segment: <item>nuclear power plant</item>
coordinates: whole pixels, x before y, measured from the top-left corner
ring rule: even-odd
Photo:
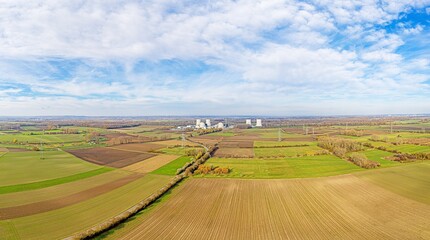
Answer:
[[[224,124],[224,122],[219,122],[212,124],[211,119],[204,119],[202,122],[202,119],[196,119],[195,129],[201,129],[218,128],[222,129],[234,126],[227,124],[227,123],[226,119]],[[253,125],[253,120],[251,119],[245,119],[245,125],[252,127],[263,127],[262,123],[262,119],[255,119],[255,125]]]
[[[221,122],[218,123],[214,125],[211,124],[211,120],[210,119],[206,119],[204,123],[201,119],[196,119],[196,123],[195,128],[198,129],[216,128],[224,128],[225,126],[225,124]]]
[[[256,119],[256,123],[254,127],[262,127],[262,120],[260,119]],[[253,126],[252,125],[252,120],[250,119],[246,119],[245,121],[245,125]]]
[[[260,119],[256,119],[256,127],[262,127],[262,120]]]

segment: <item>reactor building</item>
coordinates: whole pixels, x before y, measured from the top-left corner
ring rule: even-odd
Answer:
[[[258,127],[262,127],[262,120],[260,119],[256,119],[256,125],[254,126]]]

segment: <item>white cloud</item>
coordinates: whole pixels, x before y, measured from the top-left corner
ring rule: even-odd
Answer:
[[[89,108],[102,104],[93,95],[106,95],[104,103],[112,105],[112,109],[102,108],[99,112],[112,112],[122,104],[135,111],[141,106],[182,103],[199,106],[203,102],[222,105],[226,102],[242,106],[257,106],[258,99],[263,99],[270,107],[275,103],[278,110],[282,110],[285,102],[298,103],[307,99],[344,98],[359,96],[366,99],[373,94],[392,96],[411,94],[430,94],[429,86],[422,83],[429,80],[428,69],[429,63],[425,58],[409,59],[398,52],[399,47],[405,45],[405,35],[421,35],[424,31],[423,25],[403,26],[401,32],[388,32],[380,27],[392,20],[399,18],[399,14],[411,8],[426,6],[430,1],[414,1],[338,0],[334,1],[322,0],[309,2],[274,0],[256,1],[252,0],[191,2],[167,0],[159,1],[70,1],[66,3],[53,0],[13,1],[4,1],[0,8],[0,83],[23,84],[35,92],[33,97],[10,97],[23,91],[0,90],[3,103],[1,109],[9,109],[8,103],[23,107],[26,102],[48,102],[54,100],[48,95],[62,95],[54,97],[63,103],[80,109],[86,114]],[[218,69],[208,73],[202,73],[191,79],[161,73],[135,72],[136,61],[157,62],[164,59],[182,61],[200,61]],[[50,59],[79,60],[84,67],[70,70],[67,76],[61,76],[59,67],[49,64]],[[115,71],[113,62],[125,70],[122,76],[109,76],[110,72]],[[110,96],[117,96],[120,100],[106,101]],[[47,112],[62,111],[52,107]],[[107,73],[96,71],[104,68]],[[261,111],[268,109],[259,105]],[[289,108],[295,109],[290,103]]]

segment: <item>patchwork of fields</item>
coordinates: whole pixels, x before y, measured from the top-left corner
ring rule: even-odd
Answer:
[[[53,134],[45,134],[37,128],[28,127],[21,131],[3,131],[0,135],[0,239],[61,239],[85,230],[119,214],[158,191],[176,176],[178,169],[195,160],[205,149],[200,144],[220,147],[203,165],[228,170],[222,173],[195,173],[150,208],[101,236],[108,239],[359,239],[430,239],[430,174],[429,160],[411,159],[406,163],[395,160],[396,154],[430,153],[430,146],[426,145],[430,135],[425,133],[401,132],[392,134],[381,128],[355,127],[365,133],[361,136],[340,135],[340,127],[318,127],[313,134],[303,132],[302,127],[280,129],[272,128],[234,129],[197,136],[188,135],[188,141],[181,141],[179,132],[171,131],[169,126],[141,126],[111,130],[96,128],[78,127],[78,134],[64,134],[66,128],[50,130]],[[340,154],[320,144],[318,137],[330,137],[345,145],[359,144],[359,148]],[[366,169],[354,164],[350,157],[359,153],[365,158],[380,164],[374,169]],[[113,144],[115,138],[123,140],[131,136],[133,140],[129,143]],[[44,151],[39,150],[40,142],[44,143]]]

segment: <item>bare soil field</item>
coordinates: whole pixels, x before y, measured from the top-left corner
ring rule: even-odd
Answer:
[[[103,134],[104,137],[108,140],[109,140],[120,137],[131,137],[133,136],[126,133],[117,133],[111,132],[109,133]]]
[[[174,155],[161,154],[156,156],[155,156],[140,162],[124,167],[123,169],[126,170],[142,173],[148,173],[153,171],[176,159],[180,156]]]
[[[164,146],[160,144],[150,143],[134,143],[130,144],[126,144],[118,145],[113,147],[109,147],[110,149],[114,149],[127,151],[142,152],[149,152],[154,151],[159,149],[164,148]]]
[[[228,136],[228,140],[246,141],[248,141],[256,140],[260,139],[259,135],[254,133],[255,134],[244,135],[240,135],[229,137]]]
[[[24,205],[17,206],[4,208],[0,208],[0,220],[16,218],[35,214],[53,210],[61,208],[77,203],[84,201],[108,192],[125,185],[142,177],[142,175],[138,174],[133,174],[117,180],[98,186],[67,196],[55,199],[44,201],[37,202]]]
[[[311,135],[305,136],[307,135],[303,135],[303,137],[296,137],[292,138],[286,137],[281,138],[282,141],[293,142],[299,141],[300,142],[310,141],[314,141],[314,139]],[[258,139],[258,141],[278,141],[278,138],[260,138],[262,139]]]
[[[142,161],[151,157],[155,156],[155,154],[134,152],[130,151],[116,150],[118,149],[100,147],[100,148],[69,150],[68,152],[86,161],[98,164],[103,165],[120,168]]]
[[[398,195],[354,176],[349,174],[340,176],[324,178],[285,180],[243,180],[221,179],[191,179],[177,189],[168,200],[151,211],[132,221],[108,236],[113,239],[269,239],[430,239],[430,206]]]
[[[254,153],[253,148],[234,148],[228,147],[229,148],[224,147],[220,147],[222,148],[217,149],[214,155],[214,157],[227,158],[252,158],[254,157]]]
[[[221,138],[217,137],[218,138],[204,138],[201,136],[197,137],[194,137],[190,139],[196,142],[200,143],[207,146],[212,146],[221,141]]]

